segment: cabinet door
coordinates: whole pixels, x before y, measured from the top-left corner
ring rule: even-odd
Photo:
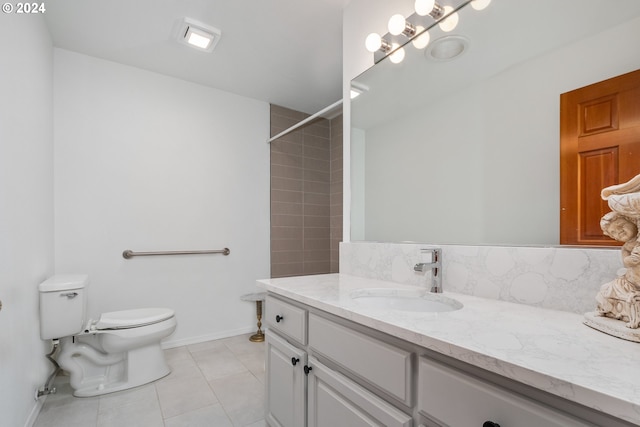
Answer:
[[[491,421],[503,427],[584,427],[593,425],[578,420],[570,416],[497,386],[470,376],[462,372],[421,356],[419,363],[418,406],[421,415],[430,420],[426,425],[449,426],[453,427],[464,426],[482,426],[484,422]]]
[[[412,423],[412,418],[349,379],[319,363],[315,358],[310,358],[309,363],[311,369],[308,380],[308,427],[335,427],[339,426],[360,427],[376,426],[381,427],[410,427]]]
[[[291,345],[272,331],[267,331],[266,338],[266,420],[271,427],[301,427],[305,426],[306,410],[306,376],[303,369],[307,362],[307,353]]]

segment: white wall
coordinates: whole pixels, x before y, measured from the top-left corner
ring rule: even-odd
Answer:
[[[34,399],[35,390],[43,384],[53,369],[44,356],[51,348],[39,338],[38,296],[37,285],[53,272],[53,193],[52,86],[52,43],[42,17],[2,13],[0,17],[0,297],[3,305],[0,315],[0,426],[21,426],[32,422],[39,409]]]
[[[254,290],[255,279],[269,277],[269,146],[265,143],[269,133],[269,105],[265,103],[172,78],[55,48],[54,52],[55,236],[56,273],[77,272],[90,274],[88,314],[95,316],[108,311],[154,306],[164,306],[176,309],[178,328],[164,345],[174,346],[255,330],[255,305],[240,300],[240,295]],[[231,256],[213,255],[123,258],[121,254],[126,249],[141,251],[218,249],[230,247]]]

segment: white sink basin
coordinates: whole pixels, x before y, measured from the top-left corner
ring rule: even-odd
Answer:
[[[364,308],[387,310],[395,310],[413,312],[445,312],[458,310],[462,308],[463,304],[454,299],[425,291],[382,289],[365,289],[356,291],[351,294],[356,306]]]

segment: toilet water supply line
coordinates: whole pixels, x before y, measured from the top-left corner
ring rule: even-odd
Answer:
[[[59,339],[52,339],[53,348],[50,353],[46,355],[47,359],[53,364],[55,368],[52,374],[48,378],[44,386],[37,390],[35,400],[38,400],[42,396],[56,393],[56,388],[52,386],[54,380],[56,376],[61,369],[58,363],[53,357],[59,347]]]

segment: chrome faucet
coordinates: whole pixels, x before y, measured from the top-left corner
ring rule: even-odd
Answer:
[[[419,263],[414,266],[414,271],[423,272],[428,270],[432,270],[432,280],[430,292],[435,293],[442,293],[442,264],[441,260],[442,256],[442,250],[438,248],[436,249],[421,249],[422,253],[432,253],[432,262],[428,263]]]

